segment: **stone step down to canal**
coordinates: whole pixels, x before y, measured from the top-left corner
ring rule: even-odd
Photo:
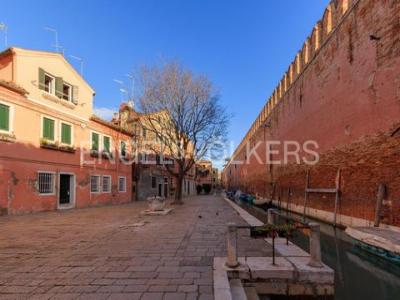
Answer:
[[[398,260],[400,263],[400,231],[388,228],[376,227],[348,227],[345,232],[349,235],[355,240],[378,248],[383,249],[392,253],[398,256]]]
[[[314,230],[320,225],[310,223],[313,239],[311,243],[312,255],[304,251],[284,238],[276,238],[273,242],[271,238],[263,239],[271,249],[274,242],[277,256],[274,260],[271,256],[257,257],[237,257],[238,267],[234,262],[235,245],[234,232],[234,224],[229,225],[231,229],[228,238],[228,244],[229,252],[228,257],[218,257],[214,258],[214,279],[215,299],[235,300],[251,298],[255,300],[254,291],[258,294],[264,295],[297,296],[315,296],[332,297],[334,293],[334,273],[332,269],[322,263],[320,255],[319,232]],[[264,224],[237,205],[228,199],[224,198],[250,226],[259,226]],[[252,290],[251,297],[242,295],[249,295],[248,290]],[[314,247],[316,239],[318,242],[318,247]],[[242,226],[238,226],[236,230],[242,230]],[[242,284],[237,284],[239,279]],[[313,233],[318,232],[317,237]],[[271,218],[271,222],[273,218],[271,214]]]

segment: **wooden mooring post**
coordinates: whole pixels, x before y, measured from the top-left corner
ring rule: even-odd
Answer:
[[[375,218],[374,225],[375,227],[379,227],[382,215],[381,210],[382,212],[382,204],[384,197],[385,199],[386,191],[386,185],[382,183],[381,183],[378,188],[377,199],[376,199]]]

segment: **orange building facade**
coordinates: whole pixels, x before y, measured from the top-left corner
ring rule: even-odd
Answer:
[[[125,203],[132,200],[132,184],[131,165],[124,161],[131,153],[130,144],[131,133],[93,115],[93,103],[94,91],[72,67],[61,54],[15,48],[11,48],[0,54],[0,214],[16,214],[61,209],[86,207],[95,205]]]

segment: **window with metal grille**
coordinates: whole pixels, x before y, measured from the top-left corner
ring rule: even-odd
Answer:
[[[121,192],[126,192],[126,177],[119,177],[118,184],[118,191]]]
[[[152,181],[151,186],[152,188],[156,188],[156,177],[152,176],[154,177],[151,177]]]
[[[90,180],[91,185],[90,187],[91,193],[95,193],[100,192],[100,176],[96,175],[92,176],[91,177],[91,182]]]
[[[111,176],[105,175],[102,178],[102,191],[105,192],[111,192]]]
[[[38,175],[38,187],[39,193],[44,195],[49,194],[54,194],[54,182],[55,174],[53,173],[43,172],[39,172]]]

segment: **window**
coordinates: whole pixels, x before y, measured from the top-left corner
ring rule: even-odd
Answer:
[[[174,164],[174,160],[170,158],[164,158],[164,164],[167,165],[173,166]]]
[[[91,137],[91,149],[97,151],[99,150],[99,134],[94,132],[92,132]]]
[[[147,133],[147,129],[145,128],[142,129],[143,138],[146,138]]]
[[[151,179],[152,179],[151,186],[152,188],[156,188],[156,177],[152,176]]]
[[[118,182],[118,191],[121,192],[126,192],[126,177],[119,177]]]
[[[71,85],[68,84],[64,82],[63,85],[62,95],[62,99],[69,101],[73,100],[72,99],[72,89]]]
[[[107,193],[111,192],[111,176],[107,175],[103,175],[102,180],[102,191],[106,193]]]
[[[126,155],[126,143],[125,141],[121,141],[120,144],[120,153],[122,157],[125,157]]]
[[[70,145],[72,144],[72,140],[71,133],[72,129],[71,125],[65,123],[61,123],[61,143],[63,144]]]
[[[110,137],[107,136],[103,136],[103,150],[108,153],[110,153]]]
[[[96,175],[92,176],[91,175],[90,188],[91,193],[96,193],[100,192],[100,176]]]
[[[10,106],[0,103],[0,131],[5,131],[9,132],[10,130]]]
[[[43,138],[48,140],[53,141],[55,140],[55,133],[54,135],[55,129],[55,121],[46,117],[43,117]]]
[[[54,93],[55,88],[54,90],[55,81],[54,77],[50,76],[49,74],[45,74],[44,77],[44,90],[49,93],[51,94],[55,94]]]
[[[41,195],[49,195],[54,194],[54,182],[55,175],[54,173],[46,172],[39,172],[38,175],[38,190]]]

